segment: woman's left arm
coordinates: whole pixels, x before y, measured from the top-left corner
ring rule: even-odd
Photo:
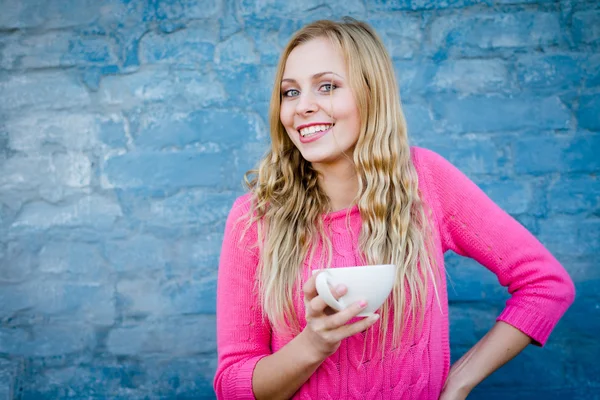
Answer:
[[[493,372],[515,356],[530,343],[543,346],[555,325],[574,300],[575,291],[573,283],[567,272],[551,253],[526,229],[498,206],[464,174],[438,154],[427,150],[420,150],[418,156],[421,165],[425,166],[427,175],[426,183],[434,193],[433,199],[443,248],[474,259],[494,273],[500,284],[506,287],[511,295],[492,330],[483,338],[450,369],[443,400],[465,397],[447,397],[459,387],[459,392],[467,392]]]
[[[473,347],[458,360],[451,368],[442,393],[440,400],[464,400],[472,389],[499,368],[512,359],[531,343],[531,338],[512,326],[499,320],[488,333]]]

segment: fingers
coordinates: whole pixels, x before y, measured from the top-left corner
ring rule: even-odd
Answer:
[[[341,326],[337,331],[341,338],[340,340],[344,338],[352,336],[367,329],[371,326],[375,324],[379,319],[379,314],[374,314],[370,316],[363,319],[352,324]]]
[[[365,309],[367,305],[366,301],[360,301],[353,304],[345,309],[338,312],[328,317],[324,324],[325,329],[329,330],[333,330],[345,325],[353,318],[357,316],[359,313]]]
[[[325,302],[322,297],[317,295],[309,299],[307,297],[305,293],[306,311],[309,316],[313,317],[317,317],[323,314],[331,315],[337,312],[337,311],[330,308]],[[347,293],[347,288],[343,285],[338,285],[335,289],[331,289],[332,293],[336,299],[338,299]]]
[[[317,291],[316,290],[316,275],[318,274],[314,274],[303,284],[304,299],[308,302],[318,295]]]

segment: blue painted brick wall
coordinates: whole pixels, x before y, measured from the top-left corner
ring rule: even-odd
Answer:
[[[216,363],[215,298],[217,266],[225,218],[234,198],[242,193],[241,178],[264,151],[267,140],[267,107],[276,60],[291,33],[310,20],[349,15],[368,21],[378,30],[394,59],[413,143],[434,149],[452,161],[539,238],[567,268],[577,285],[578,299],[555,330],[545,350],[531,347],[477,388],[470,399],[600,399],[599,333],[600,329],[600,183],[600,5],[597,1],[505,0],[364,0],[255,1],[251,0],[0,0],[0,399],[104,398],[125,399],[213,398],[212,381]],[[490,328],[507,295],[491,273],[470,260],[448,254],[452,352],[456,359]]]

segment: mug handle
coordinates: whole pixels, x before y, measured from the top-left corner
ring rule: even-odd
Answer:
[[[337,301],[331,292],[329,284],[329,274],[327,271],[323,271],[317,274],[316,281],[316,288],[318,293],[323,299],[327,305],[336,310],[339,311],[343,310],[345,307],[341,299]]]

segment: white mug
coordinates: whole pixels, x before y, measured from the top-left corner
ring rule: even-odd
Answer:
[[[316,289],[327,305],[336,310],[340,311],[358,301],[363,300],[367,301],[367,307],[360,313],[356,316],[366,317],[374,314],[381,306],[390,294],[394,284],[396,266],[392,264],[384,264],[380,265],[357,266],[351,267],[330,268],[323,270],[313,271],[313,274],[318,273],[316,280]],[[331,292],[330,287],[334,288],[341,284],[347,287],[347,293],[337,301]]]

